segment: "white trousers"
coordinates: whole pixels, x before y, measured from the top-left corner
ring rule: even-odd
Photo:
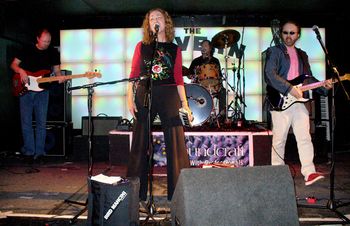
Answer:
[[[273,128],[272,130],[273,136],[272,142],[271,163],[273,165],[284,165],[285,146],[290,126],[292,126],[293,131],[297,144],[298,151],[299,157],[301,164],[301,172],[306,181],[308,175],[315,172],[315,166],[313,162],[314,154],[314,150],[311,138],[310,132],[309,113],[307,109],[303,103],[295,103],[287,109],[283,111],[271,111],[272,124]]]

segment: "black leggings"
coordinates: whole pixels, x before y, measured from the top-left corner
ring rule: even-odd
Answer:
[[[180,101],[176,86],[154,86],[152,90],[151,120],[152,122],[157,114],[159,115],[161,121],[163,134],[166,147],[167,163],[167,182],[168,200],[171,200],[181,168],[190,168],[189,158],[186,150],[184,132],[178,111],[180,107]],[[136,114],[136,120],[134,121],[133,130],[131,150],[129,157],[127,172],[128,177],[140,177],[140,200],[147,200],[148,183],[148,174],[149,170],[148,159],[148,141],[149,137],[148,124],[148,108],[144,107],[145,92],[146,90],[145,86],[140,85],[137,89],[135,100],[138,111]]]

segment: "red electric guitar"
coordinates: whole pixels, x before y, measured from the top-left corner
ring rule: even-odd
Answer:
[[[41,91],[45,89],[46,87],[42,84],[45,83],[56,81],[59,81],[58,77],[52,76],[50,78],[51,72],[52,71],[46,70],[41,70],[36,72],[32,72],[26,71],[28,76],[28,83],[22,84],[19,72],[14,75],[12,80],[13,84],[13,92],[14,96],[20,96],[24,94],[29,91]],[[64,76],[68,79],[70,79],[81,78],[86,77],[90,79],[96,77],[100,78],[101,74],[98,72],[86,72],[85,74],[69,75]]]

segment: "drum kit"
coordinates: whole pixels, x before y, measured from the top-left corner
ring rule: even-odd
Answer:
[[[191,123],[194,128],[206,124],[220,126],[218,119],[217,109],[215,109],[214,99],[213,97],[222,89],[222,82],[220,82],[220,68],[215,64],[203,64],[198,69],[195,76],[191,75],[190,71],[187,67],[183,66],[182,69],[183,76],[187,76],[189,78],[196,77],[198,81],[189,84],[185,84],[185,90],[189,105],[195,120]],[[223,76],[223,79],[227,81],[225,82],[226,94],[226,100],[225,125],[231,125],[232,118],[229,118],[228,109],[230,105],[228,102],[229,83],[227,79],[228,61],[228,53],[227,49],[240,40],[240,34],[237,30],[227,29],[229,30],[224,30],[216,34],[211,41],[213,48],[224,49],[225,59],[225,64]],[[234,87],[230,86],[231,90],[235,91]]]

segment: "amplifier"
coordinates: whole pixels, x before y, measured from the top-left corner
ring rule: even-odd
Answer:
[[[64,157],[65,156],[71,152],[72,137],[72,133],[73,123],[71,122],[68,123],[64,122],[47,122],[46,126],[46,130],[45,151],[47,156],[60,156]],[[33,127],[35,130],[36,126],[35,123],[33,123]]]
[[[116,128],[117,125],[122,121],[122,117],[120,116],[93,116],[91,117],[92,127],[92,135],[104,135],[108,136],[109,132],[110,131]],[[89,135],[88,132],[88,116],[83,116],[82,119],[82,135]]]

